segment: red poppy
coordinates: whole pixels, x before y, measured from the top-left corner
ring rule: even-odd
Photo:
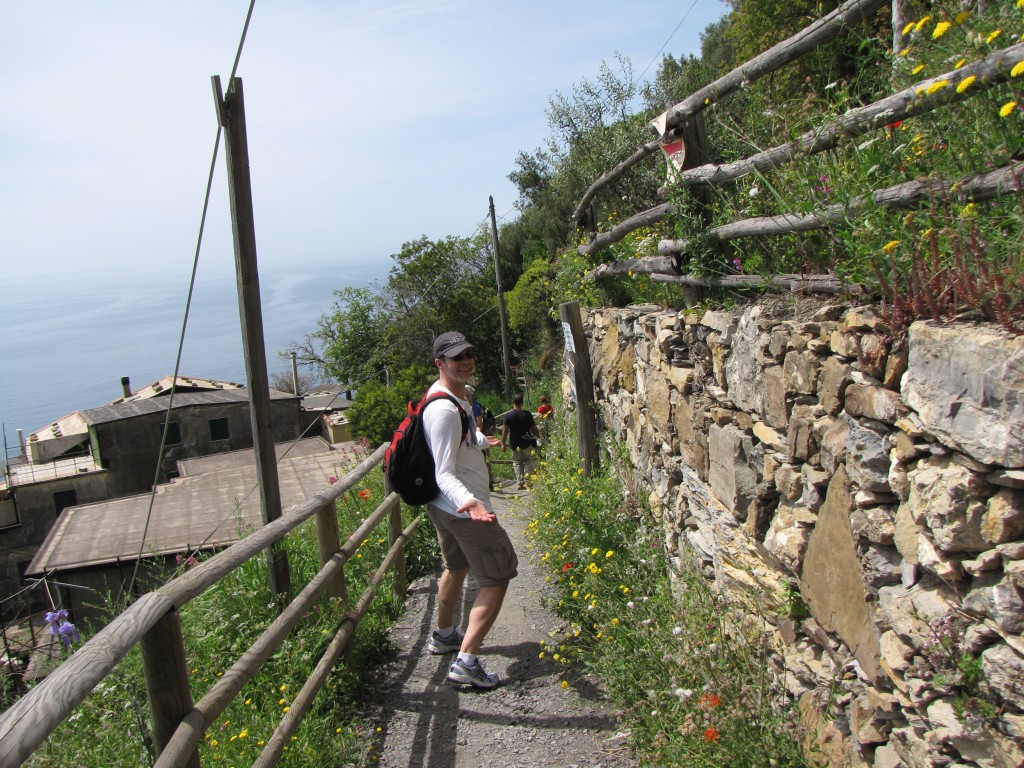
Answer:
[[[573,563],[569,562],[563,564],[561,571],[564,573],[565,572],[573,567]]]
[[[706,694],[708,693],[702,695],[698,701],[698,705],[705,708],[711,708],[719,706],[721,699],[717,694]]]
[[[719,732],[714,728],[707,728],[704,735],[706,741],[712,742],[716,742],[719,738]]]
[[[364,489],[358,492],[358,497],[365,501],[370,499],[371,495],[370,490]]]

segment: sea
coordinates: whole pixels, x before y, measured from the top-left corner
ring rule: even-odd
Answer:
[[[121,378],[128,375],[133,391],[174,372],[191,275],[128,275],[112,272],[8,278],[0,286],[0,417],[7,449],[17,451],[17,430],[23,430],[23,438],[74,411],[101,406],[122,396]],[[389,263],[385,261],[347,266],[317,264],[259,267],[259,279],[268,374],[291,374],[290,358],[279,355],[315,329],[320,316],[331,311],[337,289],[370,285],[385,280]],[[237,287],[233,273],[197,279],[186,325],[179,375],[246,383]]]

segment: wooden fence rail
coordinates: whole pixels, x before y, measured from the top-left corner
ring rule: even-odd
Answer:
[[[797,33],[692,94],[653,121],[650,129],[660,138],[644,145],[632,155],[596,180],[582,197],[573,214],[573,220],[579,221],[587,207],[600,189],[623,175],[631,168],[659,148],[660,142],[670,137],[686,120],[699,114],[708,105],[762,77],[773,72],[798,59],[809,51],[835,38],[852,24],[856,23],[890,0],[849,0],[836,9]]]
[[[1024,42],[995,51],[972,63],[926,79],[865,106],[852,109],[828,123],[813,128],[796,139],[727,164],[706,163],[674,173],[672,183],[677,188],[705,188],[722,186],[752,174],[763,173],[811,155],[835,149],[845,140],[972,98],[1010,80],[1013,68],[1024,56]],[[833,205],[808,214],[789,213],[730,222],[706,231],[716,241],[806,232],[848,222],[872,206],[906,208],[922,205],[938,197],[981,200],[1021,191],[1021,167],[1018,163],[991,172],[970,176],[953,183],[943,179],[923,179],[869,192],[841,205]],[[885,4],[874,0],[849,0],[834,11],[683,100],[651,122],[651,129],[662,142],[676,135],[683,124],[726,95],[804,55]],[[706,279],[679,279],[681,258],[689,244],[684,240],[664,240],[659,243],[659,255],[600,265],[588,274],[588,278],[627,272],[649,272],[659,282],[679,282],[690,285],[709,285]],[[590,256],[617,242],[638,229],[663,221],[675,213],[675,205],[665,202],[626,218],[577,248],[580,255]],[[579,219],[600,188],[623,175],[629,168],[654,151],[657,141],[648,143],[596,180],[582,197],[573,216]],[[818,281],[822,290],[835,290],[836,285]],[[736,284],[745,284],[757,276],[738,277]],[[818,290],[818,285],[804,285],[800,289]]]
[[[393,569],[395,590],[403,595],[406,587],[404,545],[422,517],[402,530],[400,499],[392,492],[342,545],[339,535],[334,503],[383,460],[384,444],[339,481],[276,520],[161,587],[140,598],[0,716],[0,766],[15,766],[24,763],[137,643],[141,649],[160,768],[199,766],[198,747],[205,731],[282,644],[290,632],[322,596],[345,602],[344,566],[364,538],[387,517],[391,547],[356,606],[348,611],[327,650],[255,764],[262,766],[274,766],[281,757],[281,748],[296,728],[349,641],[388,571]],[[188,682],[185,650],[178,609],[244,563],[282,541],[287,534],[315,515],[322,568],[198,703],[192,704]]]

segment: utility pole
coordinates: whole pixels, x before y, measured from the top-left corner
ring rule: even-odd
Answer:
[[[489,196],[489,213],[491,224],[491,239],[497,286],[501,332],[502,348],[504,368],[504,391],[506,403],[511,402],[511,379],[512,379],[507,327],[507,313],[502,285],[497,228],[493,196]]]
[[[249,163],[242,80],[234,77],[229,84],[227,96],[223,95],[219,76],[213,76],[213,87],[219,123],[224,130],[241,326],[247,379],[249,388],[250,409],[263,525],[281,517],[282,509],[271,420],[270,398],[263,329]],[[278,544],[268,550],[269,581],[273,599],[280,601],[290,593],[290,578],[286,549]]]

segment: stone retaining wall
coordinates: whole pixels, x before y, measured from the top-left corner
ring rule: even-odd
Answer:
[[[635,469],[633,481],[648,493],[673,557],[698,557],[724,595],[769,617],[777,650],[775,661],[807,727],[807,750],[835,767],[1021,766],[1024,762],[1024,353],[1024,340],[980,324],[915,323],[902,350],[893,352],[889,330],[872,308],[831,305],[806,310],[802,321],[795,306],[756,305],[734,311],[678,312],[651,306],[593,310],[587,324],[601,427],[626,444]],[[972,673],[983,673],[982,697],[965,697],[960,662]]]

